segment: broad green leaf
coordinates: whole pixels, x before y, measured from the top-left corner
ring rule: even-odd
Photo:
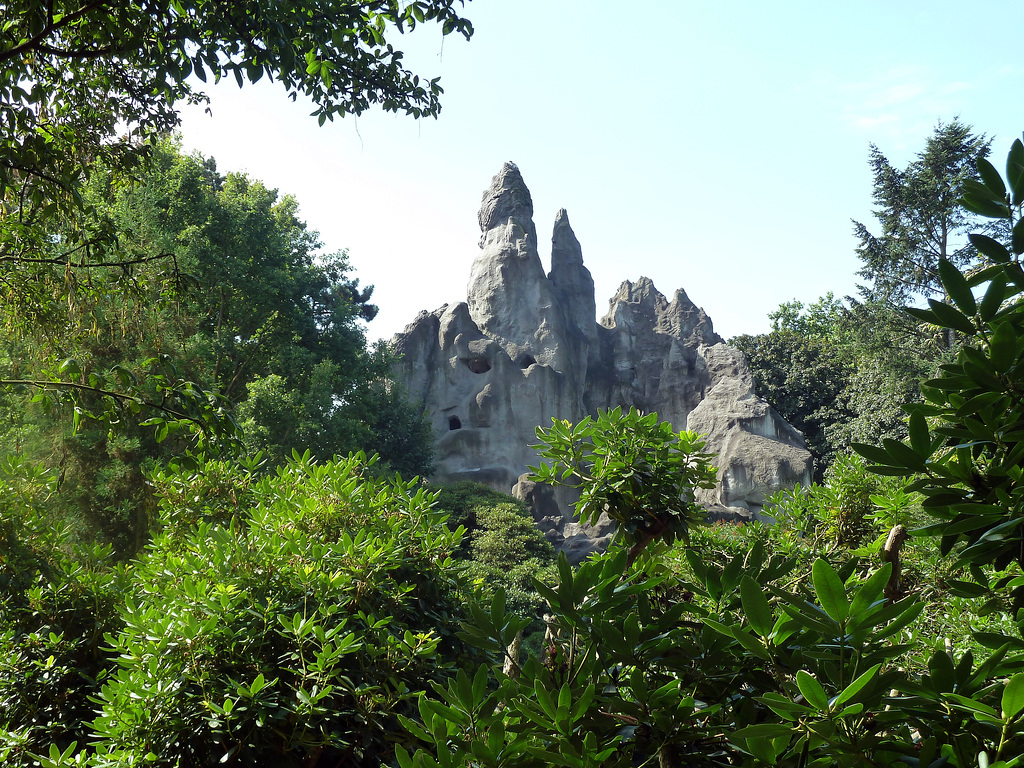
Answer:
[[[995,316],[1008,296],[1006,288],[1006,280],[1004,276],[1000,275],[992,280],[979,306],[979,316],[983,321],[988,322]]]
[[[883,438],[883,445],[887,453],[895,459],[893,463],[897,463],[910,469],[918,471],[924,471],[926,467],[926,459],[910,447],[899,441],[889,438]]]
[[[990,237],[979,233],[973,233],[968,236],[971,243],[984,255],[996,263],[1005,263],[1011,261],[1011,256],[1008,250],[1002,244]]]
[[[961,580],[953,579],[949,579],[945,581],[951,594],[962,597],[977,598],[988,595],[990,592],[989,588],[983,585]]]
[[[754,698],[763,703],[779,716],[787,720],[795,721],[814,712],[812,708],[805,705],[794,702],[776,693],[768,693],[763,696]]]
[[[819,603],[830,618],[840,624],[846,621],[849,615],[849,604],[843,583],[834,569],[826,560],[818,558],[812,566],[812,581]]]
[[[1005,194],[1001,194],[978,181],[973,179],[965,179],[962,186],[965,196],[968,195],[974,198],[990,200],[1001,204],[1004,200]]]
[[[568,683],[566,682],[560,688],[557,701],[557,709],[568,709],[571,704],[571,698],[572,692]]]
[[[799,689],[810,706],[823,713],[829,711],[828,698],[824,690],[818,681],[806,671],[801,669],[797,671],[796,680]]]
[[[488,678],[488,666],[485,664],[481,664],[474,676],[472,686],[472,694],[474,706],[478,706],[484,699],[486,695]]]
[[[877,446],[855,442],[850,445],[857,453],[874,463],[884,465],[891,465],[895,463],[893,459],[884,449]]]
[[[1000,721],[998,715],[994,709],[987,705],[965,696],[948,692],[944,692],[943,696],[959,708],[966,710],[979,715],[986,715],[996,722]]]
[[[81,376],[81,369],[77,360],[73,358],[67,358],[59,365],[59,373],[62,375],[73,379]]]
[[[940,326],[954,329],[968,335],[972,336],[977,333],[977,329],[968,317],[950,305],[929,298],[928,302],[930,307],[937,318]]]
[[[921,321],[935,325],[939,325],[939,321],[934,312],[925,309],[913,307],[904,307],[903,311]]]
[[[594,684],[590,684],[583,693],[573,705],[571,716],[574,721],[579,719],[583,713],[587,711],[594,698],[596,692],[596,688]]]
[[[837,697],[834,703],[834,707],[838,708],[855,697],[875,676],[881,668],[882,664],[876,664],[849,684]]]
[[[931,442],[927,422],[923,414],[918,410],[912,413],[908,422],[909,435],[912,447],[915,453],[927,457],[931,455]]]
[[[913,602],[913,597],[908,597],[885,608],[878,614],[888,616],[888,610],[893,610],[897,612],[896,618],[877,633],[874,639],[878,641],[895,634],[916,620],[926,606],[924,602]]]
[[[834,636],[836,629],[835,624],[825,612],[818,606],[808,602],[790,599],[794,596],[789,595],[774,587],[770,587],[773,593],[787,601],[780,604],[781,609],[794,621],[801,626],[829,637]]]
[[[1012,196],[1012,204],[1018,205],[1024,202],[1024,146],[1020,139],[1015,139],[1008,154],[1006,174]]]
[[[990,195],[978,195],[969,193],[965,193],[959,201],[962,206],[968,210],[979,215],[989,218],[1007,218],[1009,213],[1005,204],[994,201]]]
[[[967,316],[973,316],[977,309],[975,299],[964,275],[947,259],[941,258],[938,267],[939,275],[943,286],[949,296],[959,310]]]
[[[877,570],[858,588],[851,604],[850,615],[854,618],[870,608],[878,601],[891,574],[892,567],[891,563],[886,563]]]
[[[772,723],[760,723],[739,729],[732,734],[733,738],[752,740],[772,739],[781,736],[788,736],[793,734],[794,730],[790,727],[782,724]]]
[[[770,634],[774,621],[770,605],[761,586],[750,576],[745,574],[742,579],[740,585],[741,603],[745,614],[752,629],[761,637],[765,637]]]
[[[1017,717],[1024,709],[1024,673],[1016,673],[1009,681],[1004,688],[1002,693],[1001,704],[1004,719],[1012,719]]]
[[[767,649],[758,638],[750,634],[738,624],[731,628],[732,634],[739,643],[750,653],[762,659],[767,662],[771,662],[772,658]]]
[[[1005,266],[998,264],[992,264],[972,272],[967,276],[968,285],[973,288],[986,283],[999,276],[1005,276]]]
[[[1017,360],[1018,344],[1018,339],[1012,322],[1006,321],[996,325],[990,337],[990,355],[993,367],[998,373],[1003,373],[1009,370]]]
[[[1020,218],[1015,224],[1012,230],[1011,237],[1011,246],[1014,254],[1019,255],[1024,253],[1024,218]]]
[[[550,694],[540,679],[537,679],[534,686],[536,698],[543,709],[545,714],[553,721],[556,715],[556,706]]]
[[[1006,187],[997,169],[985,158],[978,156],[976,163],[979,173],[985,185],[991,192],[995,196],[1001,199],[1006,196]]]

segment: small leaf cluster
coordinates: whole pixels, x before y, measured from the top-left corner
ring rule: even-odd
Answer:
[[[625,412],[619,407],[584,419],[575,426],[565,421],[554,420],[550,428],[538,428],[537,434],[542,443],[535,447],[541,457],[550,461],[540,467],[530,467],[534,480],[577,488],[581,492],[576,508],[580,520],[595,523],[604,513],[617,524],[617,533],[632,544],[660,538],[671,544],[676,538],[685,540],[689,527],[702,518],[704,514],[695,501],[695,490],[714,488],[716,473],[709,454],[703,451],[705,441],[694,432],[674,432],[670,423],[660,422],[657,413],[642,414],[634,407]]]

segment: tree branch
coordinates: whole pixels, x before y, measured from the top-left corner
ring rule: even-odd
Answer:
[[[48,17],[48,24],[35,36],[14,47],[0,53],[0,63],[16,58],[27,51],[36,50],[42,50],[41,42],[51,35],[67,25],[106,5],[106,0],[96,0],[63,17],[57,22],[52,22],[52,13]]]
[[[66,257],[36,258],[17,256],[0,256],[0,263],[13,261],[17,262],[47,264],[87,269],[102,267],[126,267],[167,258],[175,258],[173,253],[162,253],[156,255],[121,261],[88,262],[83,259],[77,263]]]
[[[200,420],[164,404],[164,397],[159,404],[137,396],[93,386],[73,382],[38,380],[0,379],[0,387],[8,387],[25,386],[41,389],[71,390],[91,393],[112,398],[116,401],[123,403],[130,401],[161,412],[178,420],[188,421],[196,426],[205,433],[209,432],[207,426]]]

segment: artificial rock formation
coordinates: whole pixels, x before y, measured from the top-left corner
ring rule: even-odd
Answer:
[[[558,212],[553,230],[550,273],[545,274],[540,260],[531,197],[515,164],[506,163],[484,194],[479,216],[481,252],[472,265],[467,301],[420,314],[393,342],[399,357],[396,373],[413,399],[422,402],[436,436],[436,481],[474,480],[527,499],[540,526],[555,543],[578,559],[607,540],[609,526],[586,527],[570,522],[572,497],[565,489],[544,489],[520,477],[539,461],[533,448],[536,426],[548,426],[553,418],[577,421],[599,409],[634,406],[645,412],[655,412],[677,430],[688,428],[708,435],[709,449],[718,453],[719,483],[715,491],[703,492],[702,503],[715,514],[756,515],[767,496],[780,488],[810,483],[811,458],[800,434],[754,393],[750,372],[742,353],[722,343],[709,318],[680,288],[668,301],[647,278],[621,284],[600,324],[596,320],[594,284],[564,209]]]

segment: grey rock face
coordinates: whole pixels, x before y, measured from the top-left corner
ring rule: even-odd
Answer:
[[[783,487],[810,482],[811,458],[799,433],[753,393],[752,378],[743,354],[721,342],[708,316],[679,289],[669,302],[646,277],[620,285],[600,323],[596,322],[594,284],[564,209],[557,214],[552,237],[551,271],[545,276],[538,252],[531,197],[516,166],[507,162],[484,193],[479,215],[481,252],[472,265],[467,302],[421,314],[392,341],[400,357],[395,370],[412,398],[421,401],[436,434],[436,481],[475,480],[528,500],[539,528],[576,561],[607,544],[611,526],[587,527],[571,522],[573,494],[565,489],[538,488],[521,476],[540,461],[532,447],[537,426],[548,426],[553,418],[577,421],[599,409],[634,406],[645,412],[655,411],[678,430],[686,428],[707,434],[709,449],[718,452],[719,485],[700,499],[714,515],[756,516],[766,496]]]
[[[710,379],[710,386],[701,402],[687,415],[686,428],[707,436],[707,450],[717,453],[718,487],[711,491],[698,491],[698,499],[709,509],[725,508],[739,510],[740,516],[758,515],[766,498],[778,490],[811,483],[811,465],[803,436],[763,400],[755,395],[751,375],[744,356],[740,351],[721,343],[713,346],[699,346],[697,352]]]
[[[566,342],[566,325],[563,310],[556,298],[554,287],[545,275],[538,252],[536,231],[532,218],[532,200],[517,167],[507,162],[484,194],[478,219],[482,230],[481,252],[472,265],[468,291],[469,315],[483,334],[496,342],[516,364],[525,369],[536,362],[563,372],[571,369]]]

